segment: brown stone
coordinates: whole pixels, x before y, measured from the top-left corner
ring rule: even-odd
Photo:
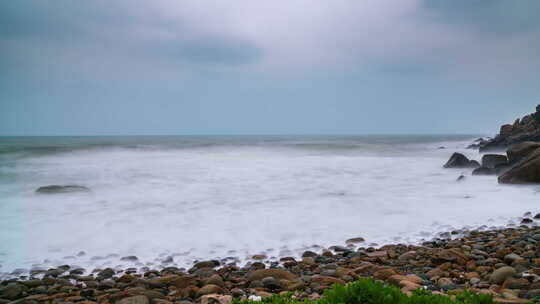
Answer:
[[[176,288],[180,290],[188,287],[192,285],[196,285],[197,281],[197,280],[195,277],[191,276],[181,276],[183,277],[178,277],[171,280],[170,283],[172,285],[176,287]]]
[[[198,293],[197,291],[197,296],[201,297],[200,296],[212,294],[222,294],[224,293],[224,289],[219,286],[212,284],[208,284],[199,289]]]
[[[356,244],[360,243],[365,242],[365,239],[361,237],[355,237],[357,238],[353,238],[346,240],[346,244]]]
[[[404,280],[398,283],[401,288],[401,291],[404,292],[412,291],[417,289],[421,288],[421,285],[418,284],[410,281],[408,280]]]
[[[316,282],[322,285],[329,286],[335,284],[340,284],[344,285],[346,282],[340,279],[328,276],[316,275],[315,275],[311,277],[312,281],[312,282]]]
[[[527,279],[521,278],[507,278],[504,282],[502,286],[502,288],[507,289],[525,289],[529,286],[529,282]]]
[[[372,257],[376,258],[383,257],[387,257],[388,255],[387,251],[373,251],[375,252],[370,252],[366,253],[368,257]]]
[[[445,272],[441,269],[437,267],[438,268],[434,268],[427,272],[426,274],[429,278],[438,277],[442,276],[444,273]]]
[[[209,294],[201,297],[201,304],[228,304],[232,302],[232,297],[229,295]]]
[[[386,281],[392,284],[399,286],[400,282],[404,281],[408,281],[416,284],[420,284],[423,280],[419,277],[415,275],[401,275],[397,274],[389,277]]]
[[[397,274],[397,273],[393,268],[387,267],[388,268],[383,268],[381,269],[376,271],[373,275],[374,279],[379,280],[383,280],[383,281],[387,280],[390,276]]]

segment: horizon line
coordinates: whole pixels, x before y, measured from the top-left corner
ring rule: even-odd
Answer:
[[[491,136],[491,135],[479,133],[235,133],[227,133],[223,134],[213,133],[202,133],[198,134],[92,134],[94,135],[86,134],[60,134],[24,135],[4,135],[0,134],[0,137],[134,137],[153,136],[157,137],[162,136],[162,137],[169,136],[187,136],[185,137],[202,136],[214,137],[219,136],[268,136],[408,136],[427,136],[425,135],[434,136],[440,135],[465,136]]]

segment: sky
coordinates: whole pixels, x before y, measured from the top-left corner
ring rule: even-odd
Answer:
[[[533,111],[540,99],[540,0],[335,0],[331,1],[291,0],[256,1],[250,0],[114,0],[73,1],[0,0],[0,135],[139,135],[162,134],[429,134],[437,133],[494,134],[501,125]]]

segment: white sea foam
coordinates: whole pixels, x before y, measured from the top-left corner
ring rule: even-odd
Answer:
[[[468,169],[442,169],[443,165],[453,151],[461,151],[474,158],[480,158],[476,151],[464,149],[465,141],[376,144],[372,146],[332,147],[331,141],[322,147],[310,140],[296,145],[264,144],[239,144],[174,148],[148,147],[129,148],[114,146],[98,149],[86,149],[22,158],[3,168],[4,173],[15,179],[1,184],[0,225],[0,272],[9,272],[16,268],[46,267],[62,264],[71,264],[89,268],[130,264],[119,259],[123,256],[136,255],[141,262],[156,265],[166,256],[173,256],[176,265],[186,266],[198,258],[220,258],[236,256],[242,259],[252,254],[264,252],[269,256],[294,255],[316,244],[321,246],[340,245],[348,238],[362,236],[370,243],[413,242],[433,237],[438,231],[484,224],[503,225],[526,211],[540,211],[535,187],[500,186],[494,176],[471,176]],[[50,184],[77,184],[89,187],[92,193],[41,195],[33,193],[37,187]],[[464,181],[455,182],[461,173],[468,176]],[[86,252],[85,256],[75,256],[80,251]],[[442,144],[448,149],[436,149]]]

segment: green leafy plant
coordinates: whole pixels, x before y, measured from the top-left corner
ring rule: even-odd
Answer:
[[[490,295],[478,294],[467,291],[457,294],[452,297],[432,293],[426,290],[417,290],[410,296],[403,293],[397,287],[369,279],[362,279],[355,282],[344,285],[335,285],[330,289],[325,291],[324,295],[320,299],[299,301],[291,297],[291,295],[281,296],[277,295],[258,301],[242,301],[236,300],[234,304],[337,304],[493,304],[495,303]]]

